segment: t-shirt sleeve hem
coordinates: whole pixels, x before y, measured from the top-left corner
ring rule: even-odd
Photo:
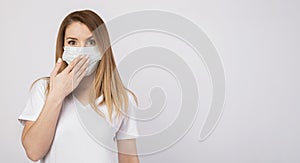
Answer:
[[[28,115],[20,115],[18,118],[19,123],[23,126],[25,125],[25,121],[28,120],[32,121],[36,121],[37,117],[36,116]]]
[[[120,134],[120,132],[116,138],[115,136],[115,140],[120,140],[131,139],[135,139],[139,137],[135,135],[134,135]]]
[[[115,140],[131,139],[134,139],[139,137],[139,133],[136,129],[136,131],[130,132],[130,133],[122,131],[118,131],[115,137]]]

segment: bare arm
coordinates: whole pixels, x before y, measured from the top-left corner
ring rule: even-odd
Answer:
[[[62,104],[63,99],[59,99],[55,98],[52,94],[49,94],[48,98],[47,98],[44,106],[37,120],[35,121],[26,121],[25,124],[22,135],[22,144],[26,151],[27,156],[33,161],[37,161],[41,159],[48,151],[51,145],[54,136],[57,123]]]
[[[117,140],[118,153],[118,157],[119,163],[140,163],[139,160],[137,153],[136,144],[136,139],[127,139],[123,140]]]
[[[57,62],[55,67],[50,76],[50,89],[44,105],[40,114],[36,121],[26,121],[24,127],[22,134],[22,144],[26,152],[27,157],[33,161],[37,161],[44,157],[50,149],[55,133],[58,119],[61,109],[64,98],[77,87],[79,83],[84,76],[85,75],[88,61],[87,58],[82,58],[78,57],[69,64],[61,73],[57,74],[61,66],[62,61],[60,60]]]

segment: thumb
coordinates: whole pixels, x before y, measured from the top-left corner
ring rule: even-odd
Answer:
[[[51,76],[56,76],[61,66],[62,60],[63,59],[59,58],[55,65],[55,66],[52,72],[51,71]]]

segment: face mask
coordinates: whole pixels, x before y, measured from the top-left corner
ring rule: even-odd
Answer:
[[[73,60],[80,55],[87,55],[89,58],[89,62],[86,74],[84,75],[86,76],[91,75],[96,69],[102,56],[99,51],[97,47],[98,46],[88,47],[80,47],[64,46],[64,51],[62,55],[62,60],[66,61],[69,65],[70,64],[72,60]]]

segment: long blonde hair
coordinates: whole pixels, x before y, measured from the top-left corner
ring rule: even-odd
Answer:
[[[94,110],[101,116],[105,118],[104,114],[96,107],[105,103],[109,114],[109,120],[112,121],[112,114],[114,109],[118,118],[124,110],[127,113],[129,100],[127,92],[131,93],[134,98],[136,104],[138,105],[137,99],[134,93],[130,90],[125,87],[122,82],[118,71],[116,65],[115,61],[111,47],[109,35],[106,27],[102,19],[94,12],[90,10],[82,10],[73,12],[66,16],[62,22],[59,29],[56,44],[56,51],[55,64],[58,59],[62,57],[64,41],[65,33],[67,26],[74,22],[79,22],[85,24],[92,33],[96,41],[96,43],[101,54],[103,55],[99,64],[96,70],[95,77],[93,83],[94,89],[91,90],[89,98],[89,102]],[[31,89],[35,82],[41,79],[47,79],[48,83],[45,93],[47,97],[49,90],[50,86],[49,82],[50,76],[46,76],[38,79],[33,82],[30,88]],[[67,62],[62,62],[61,68],[58,73],[64,70],[67,66]],[[98,104],[95,103],[97,98],[101,96],[102,94],[104,99]],[[125,110],[121,109],[124,108]]]

